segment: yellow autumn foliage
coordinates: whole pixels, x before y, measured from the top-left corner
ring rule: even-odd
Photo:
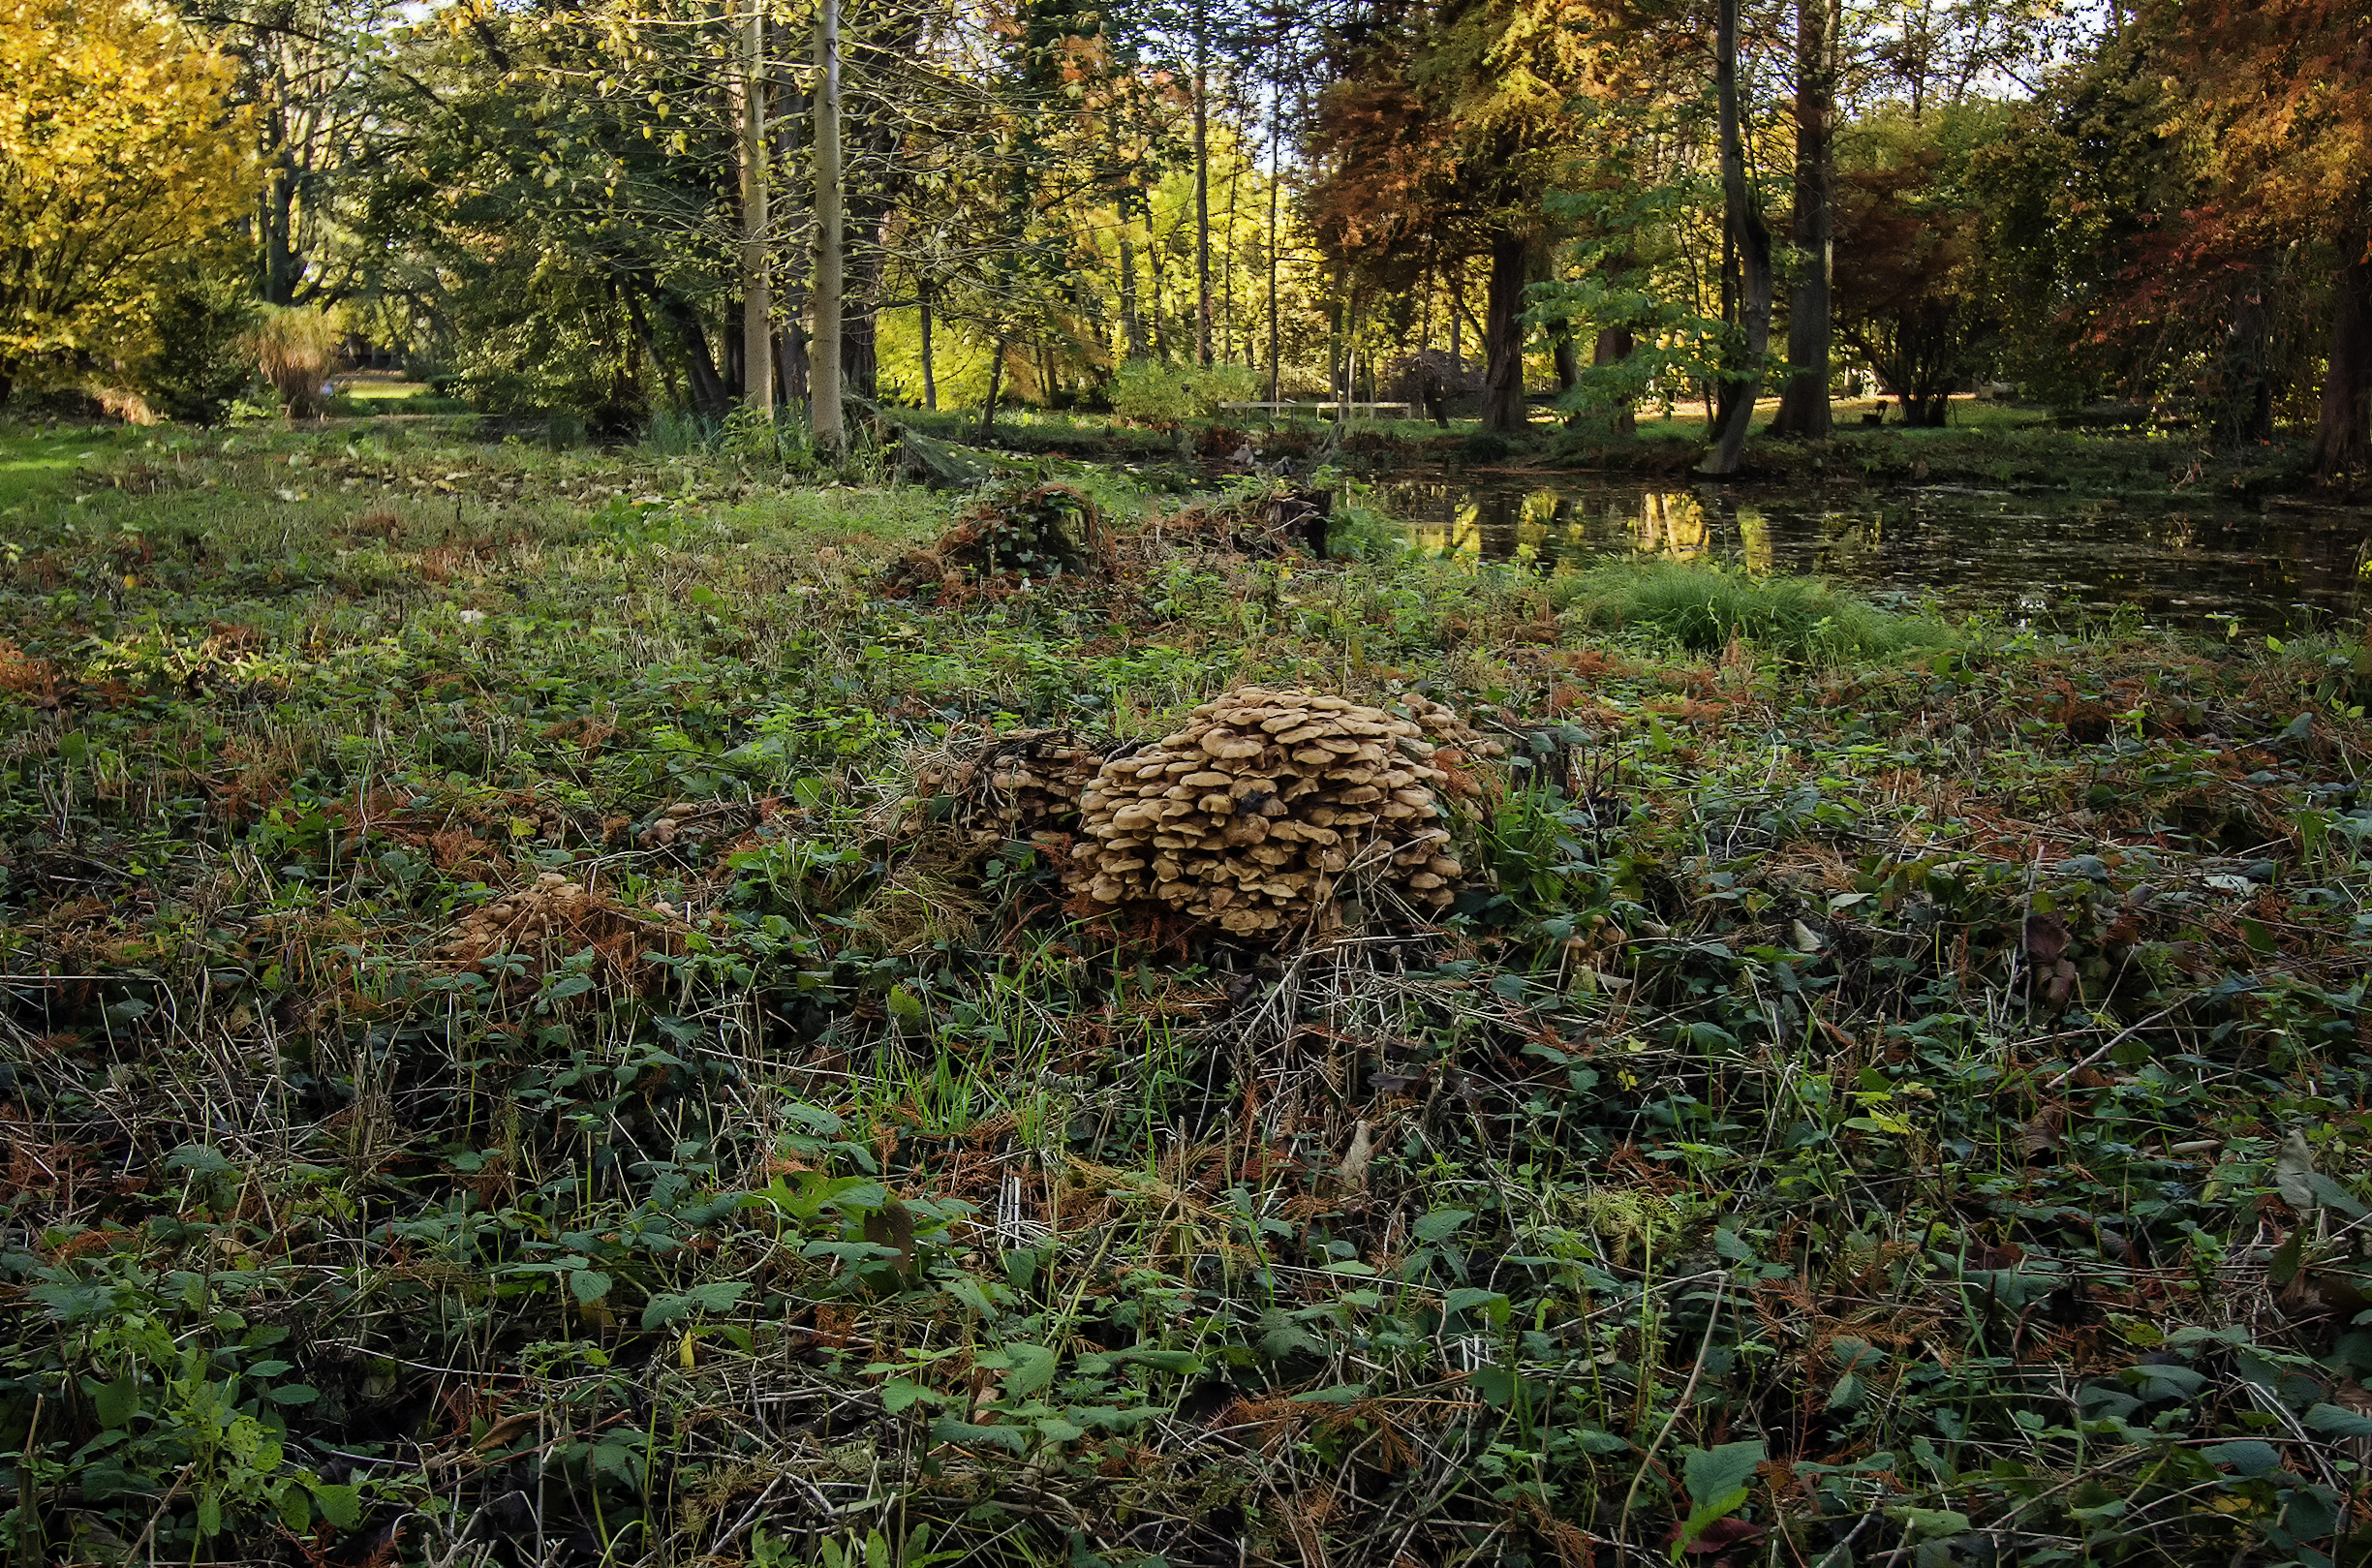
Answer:
[[[248,115],[229,104],[233,66],[170,16],[131,0],[0,0],[0,393],[27,362],[119,341],[137,326],[156,269],[218,241],[228,223],[246,211],[257,190]]]

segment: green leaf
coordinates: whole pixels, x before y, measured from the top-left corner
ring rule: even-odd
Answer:
[[[112,1429],[125,1428],[140,1408],[139,1386],[136,1375],[128,1373],[108,1383],[98,1386],[93,1397],[93,1408],[103,1427]]]
[[[197,1511],[197,1528],[201,1537],[209,1538],[220,1533],[222,1526],[222,1513],[220,1499],[216,1492],[209,1489],[200,1495]]]
[[[2311,1406],[2302,1417],[2305,1426],[2313,1430],[2336,1437],[2355,1439],[2372,1437],[2372,1417],[2322,1401]]]
[[[1683,1449],[1683,1477],[1690,1499],[1701,1510],[1710,1501],[1748,1488],[1758,1467],[1768,1457],[1766,1446],[1761,1440],[1748,1440],[1707,1449]]]
[[[922,1399],[927,1391],[922,1386],[905,1378],[892,1378],[881,1386],[882,1404],[885,1412],[894,1415],[902,1413]]]
[[[1904,1506],[1887,1510],[1889,1517],[1903,1524],[1909,1536],[1915,1539],[1937,1539],[1955,1537],[1970,1533],[1971,1522],[1966,1514],[1955,1511]]]
[[[1005,1380],[1004,1391],[1007,1398],[1024,1397],[1040,1392],[1052,1383],[1059,1366],[1059,1355],[1048,1347],[1023,1342],[1011,1342],[1004,1347],[1013,1368]]]
[[[1052,1442],[1063,1443],[1071,1441],[1085,1435],[1087,1430],[1061,1416],[1050,1416],[1039,1420],[1036,1425],[1040,1434]]]
[[[1150,1367],[1158,1371],[1176,1374],[1188,1375],[1202,1371],[1204,1363],[1199,1357],[1189,1352],[1159,1349],[1133,1349],[1121,1353],[1121,1359]]]
[[[1458,1230],[1465,1221],[1474,1217],[1473,1211],[1453,1208],[1431,1212],[1415,1222],[1413,1232],[1419,1241],[1428,1244],[1437,1244]]]
[[[2144,1400],[2186,1399],[2198,1394],[2205,1382],[2204,1374],[2188,1366],[2152,1363],[2126,1368],[2121,1376]]]
[[[292,1534],[302,1535],[308,1532],[311,1522],[311,1506],[304,1489],[297,1485],[283,1485],[279,1494],[277,1504],[281,1522]]]
[[[1469,1374],[1469,1383],[1493,1409],[1505,1409],[1513,1402],[1519,1384],[1517,1373],[1510,1368],[1495,1365],[1488,1365],[1473,1369]]]
[[[1447,1293],[1443,1300],[1443,1310],[1445,1317],[1480,1307],[1487,1309],[1485,1314],[1495,1319],[1502,1317],[1507,1307],[1507,1299],[1502,1293],[1474,1287],[1463,1287]]]
[[[1364,1384],[1340,1384],[1316,1390],[1300,1393],[1291,1397],[1292,1402],[1300,1403],[1347,1404],[1366,1399],[1368,1391]]]
[[[266,1397],[278,1404],[293,1406],[308,1405],[316,1401],[320,1397],[318,1389],[302,1383],[275,1386],[265,1391]]]
[[[573,1271],[570,1276],[570,1289],[577,1302],[589,1306],[605,1298],[612,1286],[611,1276],[604,1273],[589,1269]]]
[[[351,1529],[361,1522],[361,1508],[358,1489],[352,1485],[324,1484],[308,1481],[306,1485],[326,1522],[338,1529]]]
[[[2203,1450],[2203,1456],[2214,1464],[2231,1466],[2246,1477],[2261,1476],[2280,1468],[2280,1453],[2270,1445],[2260,1440],[2249,1439],[2213,1444]]]

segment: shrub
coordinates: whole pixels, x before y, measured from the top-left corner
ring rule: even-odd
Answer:
[[[255,336],[257,359],[262,372],[279,393],[288,417],[292,420],[319,413],[323,398],[322,387],[337,350],[339,334],[323,313],[311,309],[288,308],[274,311],[263,320]]]
[[[213,426],[224,421],[234,399],[246,389],[257,369],[247,337],[257,323],[258,308],[242,279],[228,270],[193,267],[170,274],[158,292],[153,317],[156,345],[141,367],[140,384],[152,404],[170,418],[189,423]]]
[[[1124,362],[1114,377],[1110,393],[1113,410],[1119,416],[1135,422],[1173,425],[1189,418],[1212,416],[1223,404],[1253,399],[1261,383],[1257,372],[1242,365],[1220,364],[1203,367],[1148,359],[1135,359]]]

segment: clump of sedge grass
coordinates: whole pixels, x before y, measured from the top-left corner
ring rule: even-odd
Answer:
[[[279,393],[290,419],[313,415],[323,404],[323,384],[335,356],[340,335],[324,315],[318,310],[292,308],[272,312],[257,328],[255,342],[259,368]]]
[[[1739,639],[1782,658],[1803,661],[1880,656],[1947,644],[1954,639],[1950,629],[1930,618],[1892,613],[1808,577],[1759,574],[1717,567],[1660,561],[1608,563],[1558,580],[1555,597],[1586,625],[1605,629],[1647,629],[1661,632],[1692,652],[1714,652]]]

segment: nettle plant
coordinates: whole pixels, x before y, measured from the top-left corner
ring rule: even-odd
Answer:
[[[35,1393],[32,1425],[22,1439],[34,1487],[53,1487],[72,1477],[86,1505],[112,1513],[121,1524],[186,1517],[200,1543],[227,1533],[243,1536],[271,1522],[301,1535],[321,1524],[343,1530],[360,1522],[363,1502],[357,1486],[329,1480],[303,1462],[290,1437],[287,1414],[320,1398],[282,1352],[290,1334],[285,1326],[257,1322],[231,1304],[270,1287],[270,1276],[248,1268],[224,1274],[145,1269],[115,1255],[89,1256],[39,1272],[27,1295],[46,1309],[56,1334],[21,1342],[7,1370],[17,1391]],[[176,1516],[158,1499],[193,1501],[194,1516]],[[25,1509],[11,1516],[15,1531],[24,1530]]]

